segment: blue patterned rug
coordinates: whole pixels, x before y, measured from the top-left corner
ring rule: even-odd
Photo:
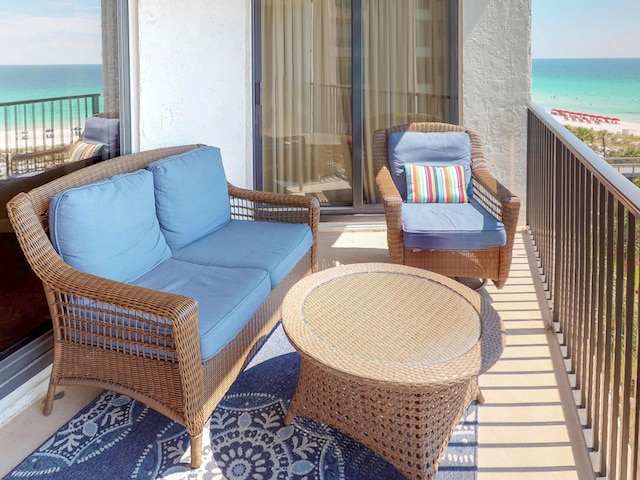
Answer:
[[[285,426],[283,421],[287,406],[294,393],[299,370],[299,356],[294,352],[283,333],[279,326],[237,380],[210,418],[207,431],[211,437],[203,439],[203,466],[195,471],[188,468],[189,440],[184,428],[138,402],[112,392],[104,392],[4,478],[62,479],[66,480],[139,479],[267,480],[271,479],[314,480],[348,479],[353,480],[394,480],[403,478],[395,468],[369,450],[335,429],[301,417],[297,417],[293,425]],[[477,411],[474,403],[464,415],[452,437],[437,475],[437,480],[468,480],[476,479]]]

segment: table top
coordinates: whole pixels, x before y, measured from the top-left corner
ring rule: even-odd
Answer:
[[[343,374],[376,381],[418,384],[447,383],[476,376],[488,369],[499,357],[504,347],[504,334],[498,314],[479,294],[448,278],[425,270],[400,265],[377,263],[363,263],[336,267],[316,273],[299,281],[286,295],[282,309],[282,320],[286,334],[300,354]]]

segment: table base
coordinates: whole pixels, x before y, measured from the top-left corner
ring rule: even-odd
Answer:
[[[286,416],[285,423],[290,424],[296,415],[307,417],[336,428],[366,446],[393,465],[409,479],[434,479],[445,449],[456,426],[478,392],[476,378],[455,383],[417,388],[399,384],[375,382],[351,378],[333,370],[303,355],[297,389]]]

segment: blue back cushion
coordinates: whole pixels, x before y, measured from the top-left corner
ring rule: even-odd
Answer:
[[[439,166],[462,165],[464,169],[465,181],[468,198],[472,198],[471,153],[471,143],[468,134],[464,132],[395,132],[390,135],[388,142],[388,160],[391,175],[398,190],[405,201],[407,197],[407,183],[404,165],[408,163],[431,166]]]
[[[130,282],[138,278],[169,258],[171,252],[161,232],[155,212],[153,177],[146,169],[127,174],[118,175],[96,183],[70,189],[52,196],[49,213],[49,225],[52,244],[65,262],[78,270],[119,281]]]
[[[177,250],[199,239],[230,222],[230,206],[227,184],[219,148],[207,146],[195,149],[151,163],[147,168],[153,173],[156,199],[156,209],[161,228],[172,251]]]
[[[83,140],[85,143],[102,144],[101,155],[103,159],[113,158],[120,155],[119,118],[88,117],[85,122],[85,127],[83,133]]]

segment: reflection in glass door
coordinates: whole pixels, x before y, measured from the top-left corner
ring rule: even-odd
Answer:
[[[351,10],[349,1],[303,1],[270,0],[261,2],[262,22],[262,146],[263,190],[316,196],[322,204],[351,204],[352,194],[351,155]]]
[[[316,197],[324,207],[350,207],[351,211],[367,211],[366,204],[376,204],[379,200],[373,168],[372,145],[373,132],[380,128],[415,121],[438,121],[455,122],[457,118],[457,85],[454,23],[458,15],[449,0],[300,0],[255,0],[259,28],[258,39],[259,61],[256,65],[257,93],[256,118],[257,150],[262,154],[257,166],[263,190]]]
[[[17,192],[28,191],[102,157],[85,158],[72,162],[74,146],[81,140],[96,143],[101,140],[83,137],[86,121],[94,115],[124,118],[120,109],[120,84],[128,73],[119,69],[125,63],[121,53],[126,50],[120,41],[126,39],[127,0],[110,1],[90,0],[71,2],[60,0],[43,2],[1,2],[3,28],[0,33],[4,48],[0,53],[0,266],[0,400],[50,364],[52,341],[51,320],[42,283],[27,263],[9,221],[5,205]],[[106,132],[92,132],[114,142],[109,151],[112,156],[118,151],[116,121],[106,121],[109,127]],[[46,29],[21,27],[24,25],[46,25]]]

